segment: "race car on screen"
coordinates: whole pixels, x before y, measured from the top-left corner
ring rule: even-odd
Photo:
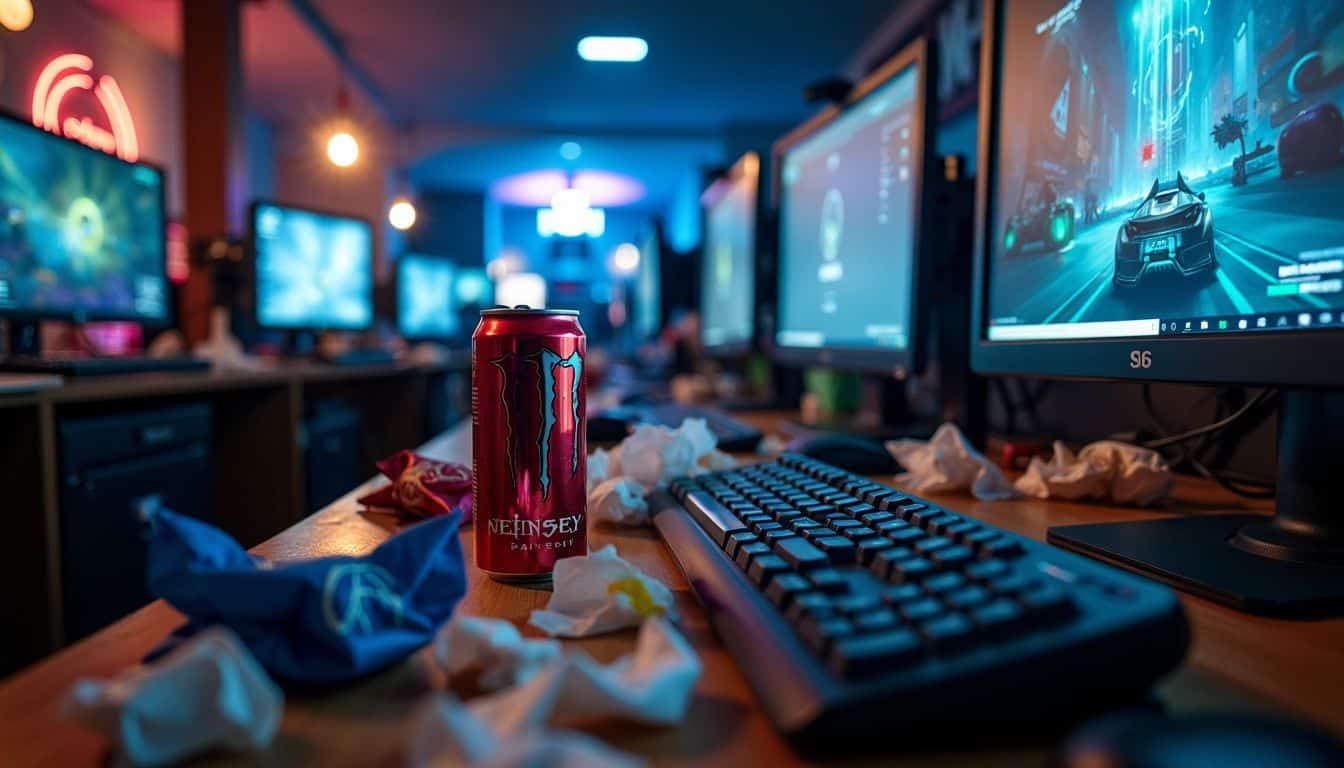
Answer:
[[[1183,276],[1212,275],[1217,266],[1214,246],[1212,212],[1203,193],[1193,192],[1179,172],[1174,182],[1155,181],[1148,194],[1135,211],[1122,225],[1117,233],[1113,282],[1116,286],[1135,286],[1143,278],[1164,272],[1173,272]]]
[[[1015,255],[1031,244],[1039,244],[1047,251],[1059,251],[1068,246],[1074,240],[1076,211],[1072,200],[1061,198],[1051,183],[1047,182],[1043,185],[1031,185],[1018,212],[1009,218],[1005,230],[1003,243],[1006,254]]]

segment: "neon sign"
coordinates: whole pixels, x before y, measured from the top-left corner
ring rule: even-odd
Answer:
[[[100,75],[95,83],[92,73],[93,65],[91,58],[82,54],[71,53],[55,57],[43,69],[36,80],[32,102],[32,120],[35,126],[121,158],[129,162],[138,161],[139,150],[134,123],[119,85],[110,75]],[[62,107],[70,93],[82,90],[92,92],[105,117],[106,127],[88,115],[62,114]]]

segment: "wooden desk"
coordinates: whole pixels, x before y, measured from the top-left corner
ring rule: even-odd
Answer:
[[[1344,734],[1344,621],[1292,622],[1248,617],[1194,598],[1185,599],[1194,630],[1189,662],[1160,685],[1157,693],[1174,711],[1275,711],[1293,713]],[[623,556],[674,587],[685,632],[706,667],[686,722],[676,730],[607,724],[594,732],[614,745],[667,765],[789,765],[801,762],[773,732],[727,652],[717,643],[670,554],[651,530],[625,530],[595,526],[590,539],[594,548],[612,542]],[[97,737],[54,718],[55,705],[78,677],[108,677],[133,664],[182,619],[174,610],[158,602],[0,684],[0,752],[7,764],[82,765],[99,761],[105,747]],[[291,695],[280,735],[267,754],[215,759],[222,764],[385,765],[402,761],[409,728],[407,716],[422,695],[445,683],[424,650],[399,666],[359,683],[325,695]],[[277,559],[366,553],[396,530],[393,518],[360,511],[353,499],[381,482],[376,480],[255,548],[260,554]],[[960,495],[934,497],[943,506],[1040,539],[1052,524],[1137,518],[1155,514],[1092,505],[1031,501],[979,502]],[[530,611],[545,604],[547,592],[495,583],[468,568],[469,589],[458,611],[505,618],[523,627]],[[910,765],[1040,765],[1046,746],[1035,749],[922,756],[901,761]],[[1209,485],[1182,477],[1177,483],[1173,510],[1207,510],[1230,504],[1224,493]],[[464,460],[469,454],[469,432],[460,426],[432,442],[425,451],[442,458]],[[572,642],[607,661],[632,649],[633,632]],[[471,549],[469,528],[462,538],[468,557]]]

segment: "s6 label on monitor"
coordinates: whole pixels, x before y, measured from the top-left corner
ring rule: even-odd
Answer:
[[[1148,350],[1136,350],[1130,352],[1129,358],[1130,360],[1130,367],[1136,369],[1147,369],[1151,367],[1152,363],[1152,353]]]

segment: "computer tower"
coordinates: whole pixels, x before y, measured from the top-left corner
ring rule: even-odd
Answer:
[[[305,418],[303,429],[306,509],[308,513],[316,512],[342,496],[362,480],[360,462],[360,411],[343,403],[328,401],[314,405]],[[373,474],[370,468],[364,475]]]
[[[151,601],[146,578],[146,545],[138,512],[141,501],[155,496],[164,508],[214,523],[214,496],[211,448],[211,408],[203,403],[107,416],[71,419],[58,422],[60,482],[60,528],[64,627],[66,643],[79,639]]]

